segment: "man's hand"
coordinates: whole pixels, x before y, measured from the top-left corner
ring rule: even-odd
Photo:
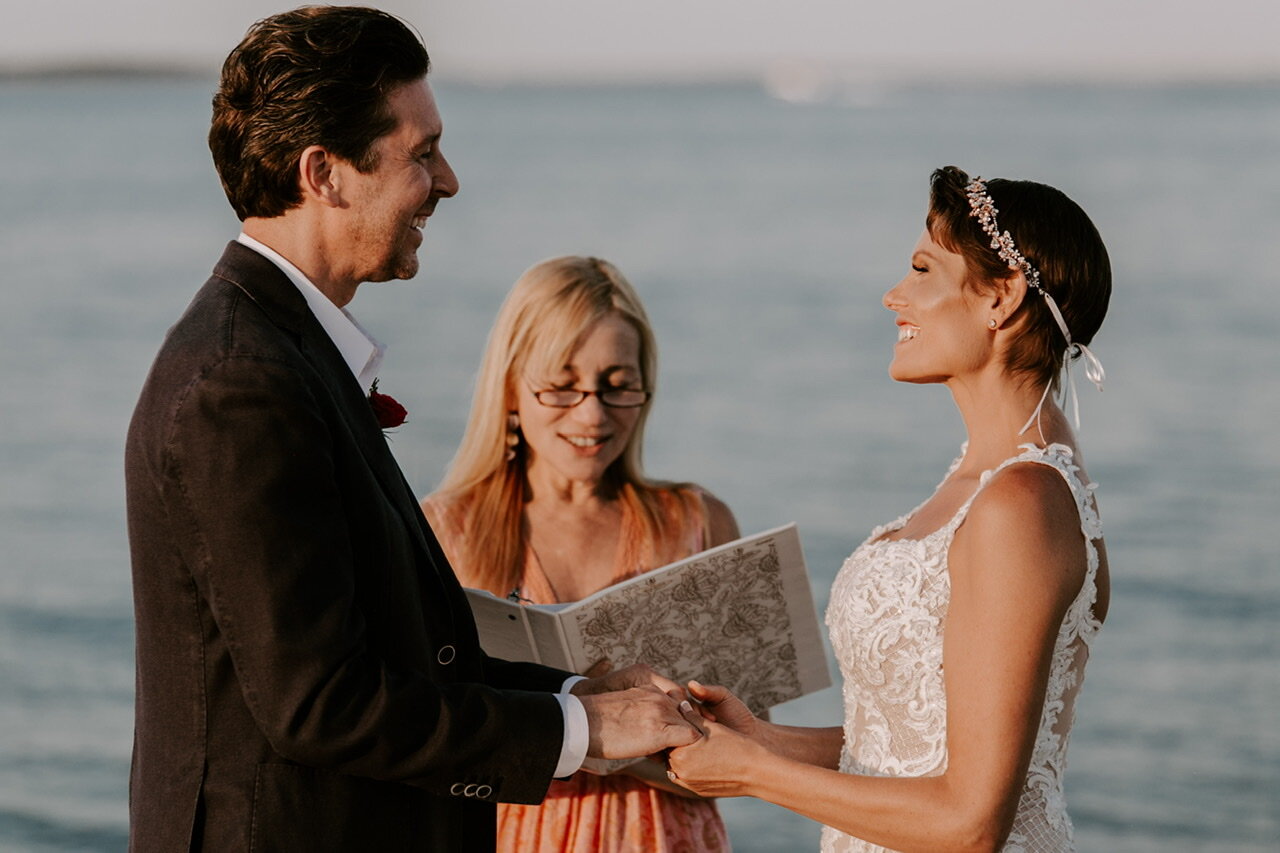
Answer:
[[[686,700],[674,698],[652,684],[609,692],[581,694],[575,689],[587,714],[589,729],[588,756],[605,759],[643,757],[675,747],[691,744],[701,737],[702,733],[681,711],[686,709],[690,717],[698,717]],[[578,682],[576,688],[588,682]]]
[[[660,675],[645,664],[637,664],[612,672],[609,660],[605,659],[598,662],[587,670],[588,679],[574,684],[570,691],[574,695],[582,697],[639,687],[654,687],[672,697],[678,702],[687,697],[683,688],[675,682]]]

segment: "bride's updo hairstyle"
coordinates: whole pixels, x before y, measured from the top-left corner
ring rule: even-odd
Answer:
[[[999,232],[1008,232],[1016,249],[1039,274],[1039,286],[1056,302],[1074,343],[1089,345],[1105,317],[1111,290],[1111,274],[1108,253],[1096,228],[1080,206],[1054,187],[1029,181],[994,179],[985,182],[986,193],[996,207]],[[953,165],[934,170],[926,226],[933,241],[964,258],[967,272],[966,285],[979,294],[991,289],[993,282],[1015,274],[973,212],[969,191],[971,177]],[[1023,322],[1025,332],[1010,345],[1006,365],[1011,372],[1024,373],[1032,383],[1057,388],[1068,345],[1045,299],[1029,286],[1023,301],[1007,322]]]

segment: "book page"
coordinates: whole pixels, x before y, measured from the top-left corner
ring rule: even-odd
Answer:
[[[747,537],[625,581],[564,608],[560,614],[576,672],[606,656],[618,667],[641,661],[682,684],[690,679],[727,686],[756,713],[831,684],[797,531],[795,524]]]
[[[567,651],[557,612],[562,609],[562,605],[526,606],[506,598],[500,598],[484,590],[465,588],[484,651],[491,656],[510,661],[529,661],[569,671],[575,671]]]
[[[529,630],[527,616],[518,604],[483,590],[467,588],[465,590],[480,637],[482,647],[487,654],[505,660],[541,662]]]

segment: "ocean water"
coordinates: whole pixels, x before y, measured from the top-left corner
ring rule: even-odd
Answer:
[[[885,374],[895,329],[879,298],[901,275],[921,226],[930,169],[950,162],[982,175],[1033,178],[1061,187],[1089,210],[1110,248],[1116,281],[1110,315],[1093,347],[1109,371],[1105,394],[1082,386],[1083,447],[1099,492],[1115,580],[1111,613],[1094,652],[1072,742],[1068,794],[1081,851],[1260,851],[1280,848],[1280,445],[1273,432],[1280,409],[1280,168],[1280,85],[984,88],[889,86],[819,103],[783,103],[754,86],[635,88],[482,88],[438,82],[447,153],[463,187],[431,220],[417,281],[363,286],[352,310],[391,348],[380,383],[411,410],[392,447],[413,484],[424,494],[439,480],[463,428],[472,377],[489,324],[504,293],[523,268],[552,254],[591,253],[616,261],[645,299],[659,336],[662,374],[645,457],[651,475],[698,481],[732,505],[745,531],[798,521],[821,609],[839,563],[872,526],[914,506],[935,485],[964,436],[944,389],[894,385]],[[236,229],[203,146],[213,81],[204,79],[0,81],[0,259],[6,302],[0,314],[0,532],[0,849],[18,851],[123,850],[132,723],[132,626],[121,453],[128,417],[155,348]],[[768,804],[733,799],[722,806],[738,851],[816,849],[818,826]],[[842,713],[835,687],[778,709],[782,722],[835,724]]]

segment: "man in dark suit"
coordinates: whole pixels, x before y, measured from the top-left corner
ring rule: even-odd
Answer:
[[[225,62],[209,142],[224,188],[244,227],[160,348],[129,428],[126,465],[137,635],[136,733],[131,782],[131,849],[138,851],[486,850],[493,847],[494,801],[538,803],[552,777],[576,771],[584,755],[631,757],[691,742],[698,733],[683,717],[675,685],[640,667],[585,681],[545,667],[497,661],[482,653],[468,605],[386,443],[368,395],[382,351],[344,310],[361,282],[413,277],[426,219],[459,185],[440,149],[441,123],[427,79],[428,57],[417,37],[394,17],[369,9],[314,6],[259,21]]]

